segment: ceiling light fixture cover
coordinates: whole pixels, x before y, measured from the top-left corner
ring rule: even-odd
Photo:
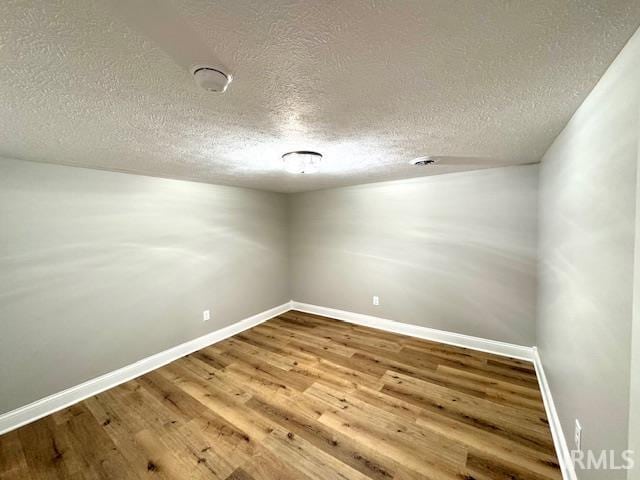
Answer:
[[[307,173],[313,173],[318,171],[320,162],[322,160],[322,156],[320,153],[312,151],[296,151],[285,153],[282,157],[284,163],[284,167],[287,172],[296,174]]]

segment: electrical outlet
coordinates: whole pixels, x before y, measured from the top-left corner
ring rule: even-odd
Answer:
[[[575,422],[574,440],[575,448],[579,451],[581,451],[581,439],[582,427],[578,419],[576,419]]]
[[[203,321],[207,321],[210,320],[210,310],[204,310],[203,313]]]
[[[377,306],[380,305],[379,298],[378,296],[373,296],[373,297],[372,301],[373,305]]]

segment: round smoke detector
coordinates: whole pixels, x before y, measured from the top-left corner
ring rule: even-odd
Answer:
[[[203,89],[208,91],[222,93],[226,90],[232,79],[232,77],[217,69],[210,67],[197,66],[193,70],[193,74],[196,84]]]

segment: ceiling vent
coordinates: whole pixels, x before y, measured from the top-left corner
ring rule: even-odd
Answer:
[[[423,156],[412,160],[410,163],[413,165],[418,166],[423,166],[432,165],[436,163],[437,163],[437,159],[433,157],[429,156]]]

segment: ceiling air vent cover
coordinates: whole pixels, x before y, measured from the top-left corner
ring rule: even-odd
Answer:
[[[436,163],[437,159],[433,157],[429,156],[422,156],[424,157],[419,157],[415,159],[410,162],[412,165],[419,166],[423,166],[432,165]]]

